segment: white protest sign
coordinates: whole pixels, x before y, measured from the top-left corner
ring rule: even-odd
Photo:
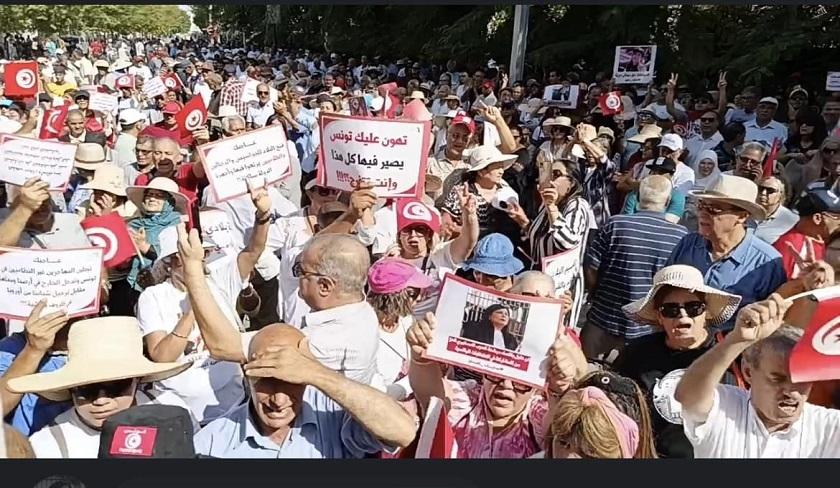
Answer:
[[[616,46],[613,75],[616,84],[649,84],[653,79],[657,46],[655,45],[636,45],[634,46]]]
[[[831,92],[840,92],[840,72],[828,72],[826,80],[826,91]]]
[[[74,165],[76,149],[76,145],[65,143],[20,137],[4,134],[0,138],[0,180],[16,185],[21,186],[30,178],[37,177],[48,183],[51,190],[64,190],[67,184]]]
[[[562,108],[572,109],[577,107],[580,88],[578,85],[568,85],[559,84],[555,85],[549,85],[544,89],[543,100],[547,102],[547,105]]]
[[[501,139],[497,128],[491,123],[485,122],[483,125],[483,145],[496,147],[501,144]]]
[[[354,117],[322,113],[319,121],[321,130],[320,158],[318,164],[318,181],[320,185],[344,191],[351,191],[365,183],[373,185],[378,196],[394,198],[405,197],[420,197],[425,177],[431,122],[422,122]]]
[[[542,268],[544,272],[553,278],[555,285],[555,289],[558,295],[562,294],[572,289],[576,279],[579,277],[581,266],[581,255],[579,245],[569,250],[542,259]]]
[[[147,97],[152,98],[163,95],[168,91],[163,81],[160,76],[156,76],[145,82],[143,87],[143,91]]]
[[[39,301],[45,299],[47,303],[43,313],[45,314],[64,309],[71,317],[88,315],[99,311],[100,280],[102,271],[103,249],[97,248],[57,250],[25,249],[0,247],[0,301],[3,305],[0,309],[0,316],[12,319],[25,320]]]
[[[292,175],[291,161],[286,142],[285,130],[282,125],[273,125],[235,137],[234,137],[199,146],[198,150],[217,202],[221,202],[248,193],[246,182],[248,180],[257,185],[271,184]]]
[[[257,88],[260,83],[259,81],[250,78],[249,77],[244,86],[241,99],[243,103],[248,103],[254,101],[258,101]]]
[[[451,274],[446,274],[435,313],[438,323],[433,339],[424,357],[540,388],[544,387],[546,379],[547,353],[556,338],[563,311],[563,305],[556,300],[507,294],[475,284]],[[500,334],[505,347],[495,347],[496,337]]]
[[[199,216],[202,241],[211,243],[226,252],[236,252],[236,245],[234,241],[233,226],[227,213],[219,209],[211,208],[201,210]]]
[[[109,94],[97,92],[92,92],[90,95],[89,108],[95,111],[99,111],[107,113],[113,113],[118,107],[118,96]]]

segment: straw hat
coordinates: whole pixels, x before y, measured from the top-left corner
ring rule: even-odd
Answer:
[[[673,265],[661,269],[654,275],[652,287],[644,298],[632,302],[622,307],[625,314],[634,321],[647,324],[658,325],[658,314],[654,304],[654,299],[661,288],[667,285],[704,294],[708,323],[712,325],[719,325],[727,321],[735,312],[741,300],[740,296],[727,293],[705,285],[703,276],[700,271],[691,266],[683,265]]]
[[[156,363],[145,358],[143,354],[143,338],[136,317],[112,316],[82,320],[71,325],[68,337],[68,358],[65,366],[55,371],[27,375],[9,380],[7,388],[14,393],[34,393],[53,401],[65,401],[71,398],[70,391],[74,387],[133,378],[140,378],[141,383],[158,381],[177,375],[190,367],[192,363]]]
[[[755,202],[757,197],[758,192],[757,185],[751,180],[738,176],[722,174],[713,184],[703,190],[694,190],[689,192],[690,195],[702,200],[716,201],[738,207],[750,213],[751,217],[755,220],[762,221],[766,219],[766,210]]]
[[[555,118],[549,118],[544,121],[542,125],[543,127],[558,126],[572,128],[571,121],[570,117],[564,116],[559,116]]]
[[[125,184],[125,176],[123,168],[110,164],[106,164],[96,169],[92,180],[82,187],[87,189],[104,191],[114,195],[126,197]]]
[[[649,139],[661,139],[662,135],[662,128],[657,125],[653,124],[649,124],[644,126],[638,134],[627,139],[629,142],[633,142],[637,143],[642,144]]]
[[[412,91],[412,92],[409,97],[409,98],[413,100],[416,99],[422,100],[426,100],[426,98],[423,92],[421,91]]]
[[[466,171],[475,172],[485,168],[494,163],[500,162],[504,163],[504,169],[509,168],[519,156],[515,155],[503,154],[496,147],[483,145],[475,149],[471,154],[469,160],[470,168]]]
[[[132,65],[131,61],[125,58],[119,58],[111,65],[110,69],[112,72],[117,71],[131,67]]]
[[[175,210],[184,215],[189,215],[189,199],[179,191],[179,188],[176,182],[166,177],[155,177],[149,182],[147,186],[128,186],[125,191],[128,198],[133,204],[142,209],[143,198],[144,192],[148,189],[154,189],[167,192],[175,198]]]
[[[96,143],[81,143],[77,145],[74,167],[89,170],[95,170],[102,166],[106,161],[106,155],[104,147]]]

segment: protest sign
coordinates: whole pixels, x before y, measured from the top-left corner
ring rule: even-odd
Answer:
[[[51,250],[10,248],[0,247],[0,302],[3,306],[0,310],[0,317],[25,320],[39,301],[46,299],[45,315],[63,309],[70,317],[83,316],[98,312],[99,308],[99,296],[103,257],[103,249],[95,247],[84,249]]]
[[[568,85],[559,84],[547,86],[544,90],[543,99],[547,105],[562,108],[572,109],[577,107],[580,89],[579,85]]]
[[[291,161],[286,142],[285,128],[281,125],[274,125],[234,137],[199,146],[198,151],[217,202],[221,202],[248,193],[246,182],[248,180],[257,185],[270,184],[277,182],[291,175]]]
[[[317,177],[319,185],[349,192],[364,184],[372,184],[378,196],[395,198],[404,197],[420,197],[424,186],[431,122],[373,119],[322,113],[319,121],[321,140]]]
[[[51,190],[64,190],[69,180],[75,162],[76,145],[65,143],[41,140],[2,134],[0,138],[0,180],[16,185],[21,186],[30,178],[37,177],[48,183]]]
[[[613,77],[616,84],[649,84],[653,79],[657,45],[636,45],[634,46],[617,46],[615,54]]]
[[[245,83],[243,88],[242,95],[241,99],[243,103],[256,102],[259,100],[257,92],[257,88],[260,83],[259,81],[249,78]]]
[[[820,299],[802,338],[794,347],[790,357],[789,364],[791,380],[795,383],[833,380],[840,379],[840,299],[835,292],[832,298]]]
[[[209,208],[200,210],[199,216],[201,235],[202,241],[211,243],[228,254],[236,254],[236,245],[234,239],[233,226],[227,213],[222,210],[213,208]]]
[[[840,92],[840,72],[828,72],[826,80],[826,91],[831,92]]]
[[[435,313],[438,323],[433,339],[425,354],[427,358],[541,388],[545,386],[546,376],[547,352],[556,338],[563,311],[563,305],[556,300],[507,294],[475,284],[451,274],[446,274]],[[500,337],[505,347],[494,346]]]
[[[38,64],[34,61],[26,61],[24,62],[11,62],[5,66],[4,76],[5,84],[4,90],[7,97],[25,97],[37,95],[40,89],[39,72]]]
[[[553,278],[555,285],[555,290],[558,295],[562,294],[572,289],[576,279],[578,279],[581,266],[581,255],[579,246],[575,246],[574,248],[542,259],[542,268],[545,273]]]
[[[156,76],[145,82],[143,87],[143,91],[148,98],[152,98],[166,94],[167,89],[163,81],[160,76]]]
[[[349,99],[349,111],[351,116],[360,117],[369,117],[370,115],[365,97],[363,96],[357,96]]]
[[[99,111],[107,113],[113,113],[118,107],[118,96],[99,92],[91,92],[90,95],[89,108],[95,111]]]

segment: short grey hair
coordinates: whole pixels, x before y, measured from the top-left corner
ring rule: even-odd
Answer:
[[[737,156],[741,155],[746,151],[752,150],[760,152],[761,155],[760,158],[763,161],[769,151],[767,147],[763,144],[759,142],[752,141],[742,144],[737,150]]]
[[[308,242],[306,248],[311,250],[315,254],[316,262],[314,266],[316,272],[331,278],[335,281],[338,292],[344,295],[364,295],[365,287],[367,283],[367,274],[370,267],[370,257],[367,249],[356,238],[342,234],[322,234],[314,237]]]
[[[234,120],[237,120],[241,122],[243,126],[247,126],[245,120],[242,116],[237,114],[238,115],[233,115],[225,117],[221,119],[221,124],[223,132],[230,133],[231,129],[231,125]]]
[[[514,293],[521,293],[525,283],[532,282],[546,287],[552,291],[552,295],[554,294],[555,286],[553,278],[549,275],[541,271],[533,270],[529,270],[521,273],[515,277],[513,285],[509,292]]]
[[[666,210],[673,188],[673,184],[667,177],[660,175],[649,175],[640,181],[639,192],[639,209],[652,211],[663,212]]]
[[[766,338],[752,345],[744,351],[742,361],[755,369],[760,363],[761,357],[765,350],[770,349],[787,357],[802,337],[804,333],[803,329],[785,324]]]

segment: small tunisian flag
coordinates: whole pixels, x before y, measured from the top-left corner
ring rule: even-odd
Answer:
[[[415,455],[416,459],[452,459],[457,458],[458,448],[452,427],[449,422],[446,410],[443,401],[436,397],[431,397],[428,408],[419,437]]]
[[[176,115],[175,117],[182,141],[189,139],[190,143],[192,138],[192,132],[205,127],[207,120],[207,110],[201,96],[194,96]]]
[[[40,88],[38,64],[34,61],[28,61],[24,62],[15,62],[7,64],[5,68],[5,93],[7,96],[20,97],[34,96],[38,94]]]
[[[39,133],[39,139],[44,140],[53,139],[57,139],[64,130],[64,126],[69,110],[69,105],[65,104],[51,109],[44,112],[41,122],[41,127]]]
[[[808,325],[802,338],[795,346],[790,357],[789,364],[791,380],[796,383],[833,380],[840,379],[840,287],[835,286],[818,290],[814,294],[818,301],[817,307]]]
[[[168,73],[160,77],[162,81],[167,90],[172,90],[176,92],[180,92],[183,86],[179,77],[174,73]]]
[[[621,93],[617,91],[613,91],[599,97],[598,103],[603,115],[607,116],[612,115],[623,113],[623,105],[621,97]]]
[[[100,247],[104,249],[103,256],[104,265],[109,269],[117,267],[125,263],[136,255],[136,249],[122,217],[116,211],[104,216],[92,216],[85,219],[80,223],[94,247]]]
[[[776,160],[780,147],[780,142],[778,138],[775,138],[773,142],[772,146],[766,158],[763,173],[763,177],[769,177],[774,175],[775,164]]]

